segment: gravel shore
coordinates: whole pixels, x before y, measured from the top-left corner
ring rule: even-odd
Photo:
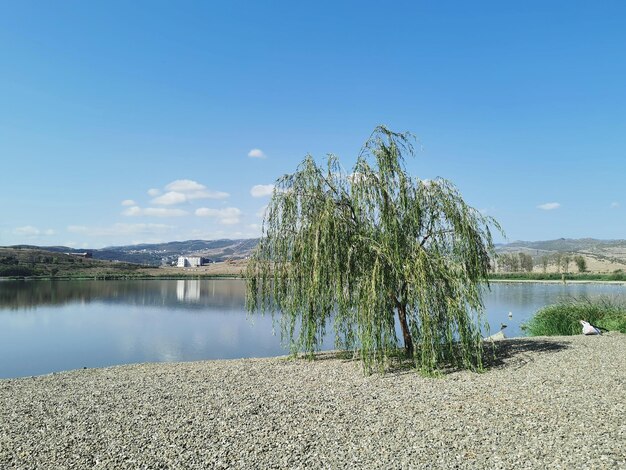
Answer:
[[[42,469],[89,468],[181,468],[516,468],[626,468],[626,335],[611,333],[596,337],[570,337],[517,339],[500,342],[498,358],[485,373],[454,372],[437,379],[425,378],[411,370],[364,377],[359,363],[329,352],[314,361],[279,358],[136,365],[73,371],[31,378],[0,380],[0,468]]]

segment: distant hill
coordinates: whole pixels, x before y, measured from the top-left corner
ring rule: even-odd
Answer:
[[[626,248],[626,240],[602,240],[590,238],[572,239],[561,238],[556,240],[538,241],[533,242],[527,241],[515,241],[504,245],[500,245],[499,248],[503,248],[509,250],[513,250],[517,248],[526,248],[546,251],[563,252],[596,251],[601,251],[612,248],[619,247]]]
[[[25,245],[21,245],[17,247],[0,247],[0,277],[21,276],[26,277],[35,276],[64,277],[62,276],[91,277],[110,275],[128,275],[135,274],[144,269],[141,265],[121,262],[114,262],[83,257],[65,253],[79,253],[65,247],[57,247],[53,250]]]
[[[217,262],[229,260],[239,260],[248,258],[258,243],[258,239],[222,239],[218,240],[193,240],[162,243],[107,247],[100,249],[77,249],[61,246],[40,247],[27,245],[18,245],[10,248],[43,250],[51,252],[62,253],[91,252],[94,260],[118,261],[153,266],[171,265],[181,255],[195,255],[205,257]],[[496,251],[501,254],[522,252],[533,257],[534,263],[539,264],[541,258],[553,256],[559,253],[585,256],[590,271],[599,272],[609,272],[619,269],[626,270],[626,240],[602,240],[590,238],[574,239],[561,239],[541,241],[518,241],[496,245]]]
[[[497,244],[496,251],[501,254],[508,253],[522,253],[532,256],[536,264],[542,257],[550,257],[559,254],[579,255],[585,257],[589,271],[595,272],[611,272],[617,270],[626,270],[626,240],[603,240],[590,238],[572,239],[561,238],[556,240],[538,241],[517,241],[506,244]]]
[[[95,260],[118,261],[153,266],[168,265],[177,260],[178,256],[185,255],[196,255],[205,257],[217,262],[221,261],[243,259],[249,256],[258,243],[258,239],[238,239],[234,240],[222,239],[209,241],[201,240],[178,241],[155,244],[146,244],[108,247],[100,249],[77,249],[61,246],[55,246],[41,247],[29,245],[16,245],[9,248],[22,249],[33,249],[59,253],[90,252]]]

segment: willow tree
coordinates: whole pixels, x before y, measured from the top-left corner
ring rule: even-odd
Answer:
[[[289,341],[293,352],[313,353],[319,346],[329,324],[333,321],[338,348],[357,349],[368,371],[374,365],[382,366],[398,350],[397,325],[401,333],[406,354],[425,372],[431,372],[451,362],[466,368],[476,369],[482,366],[482,344],[480,330],[482,281],[486,279],[493,250],[490,226],[498,227],[497,223],[466,204],[454,186],[444,179],[422,180],[409,176],[405,166],[405,156],[413,154],[412,137],[409,133],[395,133],[381,126],[377,128],[362,149],[351,172],[345,172],[334,155],[329,155],[325,165],[318,165],[310,155],[305,158],[295,172],[278,179],[264,219],[262,238],[247,267],[247,306],[250,311],[279,312],[283,338]]]

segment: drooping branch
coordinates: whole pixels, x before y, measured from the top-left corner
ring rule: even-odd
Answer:
[[[493,221],[482,216],[466,204],[452,185],[443,179],[428,184],[411,178],[405,171],[403,153],[412,154],[410,136],[378,127],[364,146],[351,173],[342,172],[337,159],[330,155],[324,170],[308,156],[293,174],[285,176],[278,181],[264,221],[263,237],[249,264],[248,298],[250,310],[280,312],[281,331],[294,350],[311,352],[319,346],[329,321],[333,318],[336,337],[344,346],[358,349],[366,368],[383,364],[385,359],[398,345],[395,326],[399,324],[406,349],[420,368],[432,372],[444,358],[451,358],[464,367],[480,367],[481,359],[479,319],[473,314],[482,310],[480,283],[487,275],[486,265],[493,247],[489,225]]]

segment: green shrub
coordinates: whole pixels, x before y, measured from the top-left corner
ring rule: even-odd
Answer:
[[[35,275],[36,271],[30,267],[17,265],[19,266],[12,266],[0,267],[0,277],[15,277],[20,276],[27,277]]]
[[[577,281],[626,281],[626,273],[621,272],[605,273],[548,273],[533,272],[533,273],[489,273],[489,279],[494,280],[529,280]]]
[[[598,327],[611,331],[619,331],[626,334],[626,303],[605,297],[591,299],[587,298],[575,299],[548,306],[541,309],[523,326],[529,336],[540,336],[573,335],[581,334],[582,327],[578,321],[585,320]]]

